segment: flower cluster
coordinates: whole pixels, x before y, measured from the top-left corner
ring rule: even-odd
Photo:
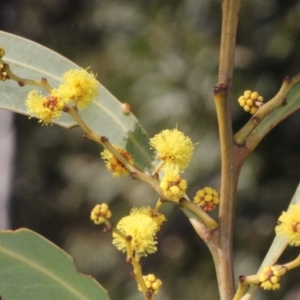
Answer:
[[[148,254],[156,252],[157,248],[156,234],[160,228],[162,222],[166,218],[152,218],[152,211],[150,207],[142,207],[140,208],[132,208],[130,215],[123,218],[118,223],[116,228],[122,232],[125,236],[130,237],[130,243],[133,251],[140,256],[147,256]],[[121,236],[115,232],[113,234],[113,243],[118,250],[125,252],[127,249],[127,244],[128,240],[126,240]]]
[[[165,197],[171,200],[178,200],[184,196],[186,192],[187,186],[187,182],[181,178],[180,174],[188,165],[191,159],[194,150],[194,146],[191,141],[189,137],[185,136],[182,132],[176,129],[171,130],[164,130],[150,139],[150,144],[151,148],[154,148],[157,152],[156,156],[161,162],[160,166],[164,173],[164,176],[161,181],[160,186]]]
[[[187,187],[187,183],[185,179],[184,181],[179,174],[179,169],[177,165],[170,165],[164,169],[165,171],[165,175],[162,179],[160,185],[160,186],[166,198],[173,200],[178,200],[184,196],[186,192]]]
[[[160,286],[162,285],[162,281],[159,279],[154,276],[156,275],[150,274],[149,275],[143,276],[143,278],[148,289],[152,294],[158,294]],[[138,290],[141,291],[143,291],[142,290],[139,284],[138,286]]]
[[[251,114],[255,114],[260,106],[263,104],[263,97],[258,94],[257,92],[253,92],[249,90],[246,90],[243,95],[238,98],[239,105],[243,107],[245,111],[250,113]]]
[[[117,177],[129,175],[129,172],[123,165],[112,153],[105,149],[101,152],[101,156],[105,162],[106,168],[109,170],[111,170],[114,177]],[[117,151],[125,158],[126,158],[128,162],[132,165],[134,164],[134,161],[130,153],[123,149],[116,146],[114,146]]]
[[[214,210],[216,206],[219,202],[219,195],[217,191],[209,187],[205,187],[197,192],[194,198],[194,201],[193,201],[196,205],[201,207],[204,211],[210,211]]]
[[[280,216],[278,220],[278,224],[275,229],[276,233],[276,234],[281,235],[287,238],[290,245],[293,246],[300,246],[300,203],[295,205],[291,205],[287,212],[283,212],[281,216]]]
[[[26,105],[28,111],[31,115],[40,119],[39,121],[46,125],[52,122],[52,120],[57,119],[61,116],[63,110],[70,101],[75,105],[81,109],[84,108],[91,103],[94,98],[99,94],[99,85],[94,75],[82,69],[77,69],[75,70],[71,70],[65,73],[62,78],[62,84],[56,89],[52,89],[50,94],[43,96],[35,90],[31,91],[27,96]]]
[[[283,266],[277,265],[273,265],[275,266],[269,266],[265,267],[259,275],[260,286],[264,289],[267,290],[276,290],[280,288],[280,284],[279,283],[280,277],[284,275],[286,273],[287,269]]]
[[[157,151],[157,158],[164,162],[166,167],[169,165],[178,165],[179,171],[183,171],[188,165],[191,159],[193,153],[194,147],[190,139],[191,138],[186,137],[182,132],[176,129],[171,130],[164,130],[150,139],[150,146]]]
[[[106,203],[102,203],[95,206],[91,212],[91,214],[90,219],[97,225],[98,225],[105,222],[105,220],[109,219],[112,215],[111,211],[110,211],[108,206]]]

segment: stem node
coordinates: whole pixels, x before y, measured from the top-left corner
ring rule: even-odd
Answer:
[[[287,99],[285,98],[283,99],[282,100],[282,106],[284,106],[288,104]]]
[[[220,94],[224,94],[226,92],[227,88],[226,84],[222,83],[220,83],[213,87],[213,91],[214,97],[216,97]]]
[[[290,84],[291,82],[291,78],[289,76],[285,76],[284,81],[283,82],[287,84]]]
[[[108,141],[108,138],[104,136],[101,136],[101,142],[104,143]]]
[[[137,173],[135,172],[131,172],[130,175],[131,179],[136,180],[137,178]]]

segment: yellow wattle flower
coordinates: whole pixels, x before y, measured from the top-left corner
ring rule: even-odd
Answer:
[[[95,77],[94,73],[90,73],[83,69],[72,69],[65,73],[62,77],[62,84],[56,89],[54,89],[52,93],[56,96],[62,99],[66,102],[72,101],[80,110],[88,106],[99,94],[99,84]]]
[[[130,173],[123,165],[112,153],[105,149],[100,153],[102,158],[105,162],[106,168],[111,171],[114,177],[126,176],[130,174]],[[134,161],[130,153],[120,147],[114,146],[117,151],[124,157],[128,160],[128,161],[132,166],[134,163]]]
[[[134,252],[141,256],[146,256],[157,251],[157,247],[156,234],[160,228],[160,224],[150,216],[151,212],[152,211],[150,207],[142,207],[140,208],[133,208],[130,213],[130,215],[125,217],[121,219],[117,225],[117,229],[127,236],[131,236],[131,246]],[[113,243],[117,249],[124,252],[127,250],[126,243],[123,237],[114,232],[113,235]]]
[[[37,90],[32,90],[28,95],[25,104],[29,113],[33,116],[39,118],[39,122],[41,122],[46,125],[52,122],[53,119],[57,119],[61,116],[65,103],[61,99],[56,97],[52,95],[42,96]]]
[[[278,220],[278,224],[275,228],[275,230],[276,234],[281,235],[287,238],[288,242],[291,246],[300,246],[300,203],[294,205],[291,205],[289,208],[287,212],[283,212],[281,216],[280,216]]]
[[[150,146],[157,151],[157,158],[165,162],[165,166],[172,164],[177,165],[180,171],[184,170],[188,165],[191,159],[194,150],[194,146],[191,141],[189,137],[185,136],[182,132],[176,129],[171,130],[164,130],[160,133],[155,135],[154,137],[150,139]]]

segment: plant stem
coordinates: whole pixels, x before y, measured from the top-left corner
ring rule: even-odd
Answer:
[[[300,79],[300,74],[292,78],[285,77],[281,87],[277,94],[270,100],[259,108],[255,115],[247,122],[239,132],[235,134],[234,139],[235,143],[239,145],[244,145],[247,138],[255,128],[259,126],[261,122],[266,116],[270,114],[276,109],[282,106],[289,104],[286,99],[290,91],[295,85],[299,83]],[[275,125],[269,127],[270,131]],[[284,116],[281,117],[284,118]]]
[[[217,228],[218,227],[218,223],[213,219],[201,208],[197,207],[194,203],[190,201],[185,198],[181,198],[179,202],[179,206],[182,208],[186,209],[191,212],[195,214],[206,226],[209,230],[213,230]]]
[[[211,230],[215,229],[218,225],[208,214],[186,199],[182,199],[183,201],[168,199],[166,198],[161,189],[159,183],[160,183],[157,177],[146,174],[139,170],[134,166],[129,163],[126,158],[121,155],[114,147],[107,138],[100,135],[93,131],[84,121],[79,114],[75,107],[68,107],[64,110],[77,122],[77,124],[81,127],[85,134],[85,136],[99,144],[109,151],[122,163],[124,167],[128,169],[131,173],[132,178],[141,180],[147,183],[153,187],[157,192],[160,196],[161,201],[174,203],[177,205],[182,206],[186,209],[190,211],[194,214]],[[163,164],[159,164],[160,167]]]
[[[300,266],[300,254],[296,257],[297,258],[292,261],[283,265],[285,267],[286,267],[287,270],[291,270],[292,269]]]
[[[232,248],[233,220],[235,208],[235,197],[239,167],[235,166],[234,159],[234,148],[232,131],[231,108],[231,96],[235,46],[240,0],[223,0],[222,5],[222,29],[220,53],[219,78],[219,82],[214,91],[214,97],[215,101],[219,126],[220,143],[221,151],[221,179],[219,221],[219,237],[218,241],[219,251],[214,251],[213,256],[217,253],[218,257],[214,257],[215,264],[217,261],[216,269],[221,300],[225,300],[232,299],[234,294],[234,280],[233,271]]]
[[[4,63],[2,59],[0,57],[0,65],[4,66],[2,71],[4,71],[7,73],[8,79],[16,81],[19,85],[21,87],[25,85],[29,85],[41,87],[45,89],[48,93],[51,93],[52,87],[51,87],[46,79],[47,78],[42,78],[40,81],[36,80],[32,80],[24,78],[22,78],[13,73],[10,68],[9,64]]]
[[[131,257],[130,262],[132,265],[134,270],[133,271],[133,275],[138,284],[139,284],[143,294],[144,294],[145,298],[146,299],[150,299],[145,295],[147,295],[148,288],[147,287],[144,279],[142,274],[141,265],[139,261],[139,257],[137,260],[136,257]],[[151,299],[153,298],[149,298]]]

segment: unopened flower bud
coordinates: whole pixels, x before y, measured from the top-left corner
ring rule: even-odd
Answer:
[[[110,211],[108,206],[106,203],[102,203],[95,206],[91,212],[91,216],[90,217],[93,222],[98,225],[105,222],[105,220],[109,219],[112,215],[111,211]]]
[[[263,97],[258,94],[258,92],[253,92],[249,90],[246,90],[243,95],[238,98],[238,103],[239,101],[240,106],[242,106],[246,112],[248,112],[252,114],[255,114],[260,106],[263,105]]]

